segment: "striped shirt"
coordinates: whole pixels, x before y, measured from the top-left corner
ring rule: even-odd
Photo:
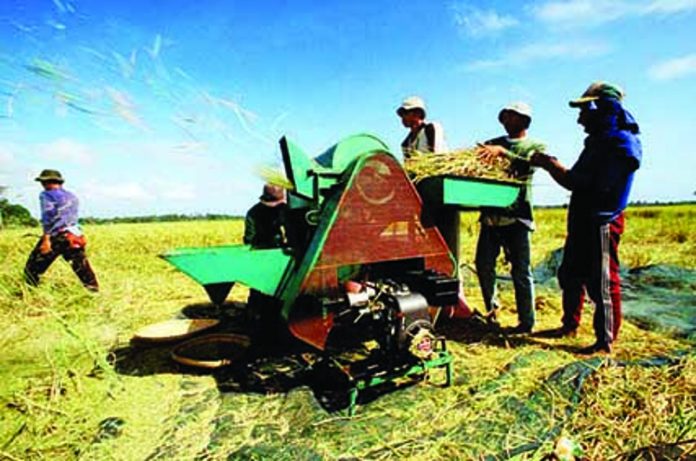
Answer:
[[[423,152],[442,153],[448,150],[444,137],[444,131],[441,125],[437,122],[425,122],[414,132],[410,132],[401,144],[404,159],[408,159],[414,151]]]

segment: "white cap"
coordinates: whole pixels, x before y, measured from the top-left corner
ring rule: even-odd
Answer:
[[[417,96],[412,96],[405,99],[404,100],[401,105],[397,110],[397,114],[401,117],[402,113],[409,110],[418,109],[422,110],[425,116],[426,110],[425,104],[423,99]]]
[[[499,121],[500,121],[503,112],[508,111],[514,112],[520,115],[528,117],[531,121],[532,117],[532,110],[530,106],[526,103],[522,102],[513,102],[508,104],[500,110],[498,117]]]

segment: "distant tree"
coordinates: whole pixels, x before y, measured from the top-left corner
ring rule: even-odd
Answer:
[[[205,220],[209,221],[214,220],[226,220],[243,219],[243,216],[236,215],[216,214],[199,214],[195,215],[177,214],[169,214],[165,215],[128,216],[122,217],[102,218],[94,217],[86,217],[79,219],[82,224],[97,224],[120,223],[136,223],[165,222],[196,221]]]
[[[0,225],[9,226],[38,226],[38,221],[34,218],[33,218],[28,210],[20,204],[11,204],[6,198],[0,198]]]
[[[5,186],[0,186],[0,199],[3,199],[4,194],[7,189],[7,187]],[[4,227],[3,226],[3,216],[1,211],[0,213],[0,228]]]

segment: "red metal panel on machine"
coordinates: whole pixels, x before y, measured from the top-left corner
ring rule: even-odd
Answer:
[[[333,327],[333,323],[334,313],[328,313],[325,317],[321,314],[304,317],[300,317],[292,318],[289,324],[289,328],[294,336],[319,349],[324,351],[330,331]]]
[[[386,154],[376,154],[367,159],[339,201],[336,220],[330,230],[316,265],[305,280],[301,291],[305,293],[323,293],[338,288],[338,278],[337,269],[341,266],[365,264],[422,257],[428,269],[433,269],[445,274],[453,274],[455,269],[446,244],[435,227],[424,227],[421,221],[422,201],[413,185],[395,158]]]

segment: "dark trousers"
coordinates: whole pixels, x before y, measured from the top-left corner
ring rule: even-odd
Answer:
[[[32,251],[28,259],[24,269],[24,275],[27,283],[34,286],[38,285],[41,276],[50,266],[58,256],[62,256],[71,265],[72,269],[79,278],[85,287],[93,291],[98,291],[98,282],[86,256],[84,247],[74,248],[70,245],[65,233],[51,237],[51,243],[52,251],[46,254],[42,254],[40,250],[41,242],[41,238]]]
[[[282,306],[281,302],[272,296],[269,296],[255,289],[250,289],[249,297],[247,303],[247,315],[250,323],[252,340],[269,344],[278,343],[282,342],[286,330],[281,319],[280,311]]]
[[[497,308],[495,288],[496,278],[496,261],[502,248],[511,264],[511,274],[513,282],[519,323],[523,328],[532,328],[535,322],[534,299],[534,288],[530,262],[530,230],[520,222],[504,226],[490,226],[482,224],[479,235],[476,252],[476,267],[483,299],[487,311],[491,311]]]
[[[582,309],[586,292],[595,305],[593,324],[598,343],[610,344],[617,339],[622,318],[621,309],[621,294],[618,250],[620,239],[624,229],[624,217],[623,213],[609,223],[583,226],[575,226],[570,230],[565,243],[563,260],[559,269],[558,278],[563,294],[563,327],[567,330],[576,330],[580,324]]]

